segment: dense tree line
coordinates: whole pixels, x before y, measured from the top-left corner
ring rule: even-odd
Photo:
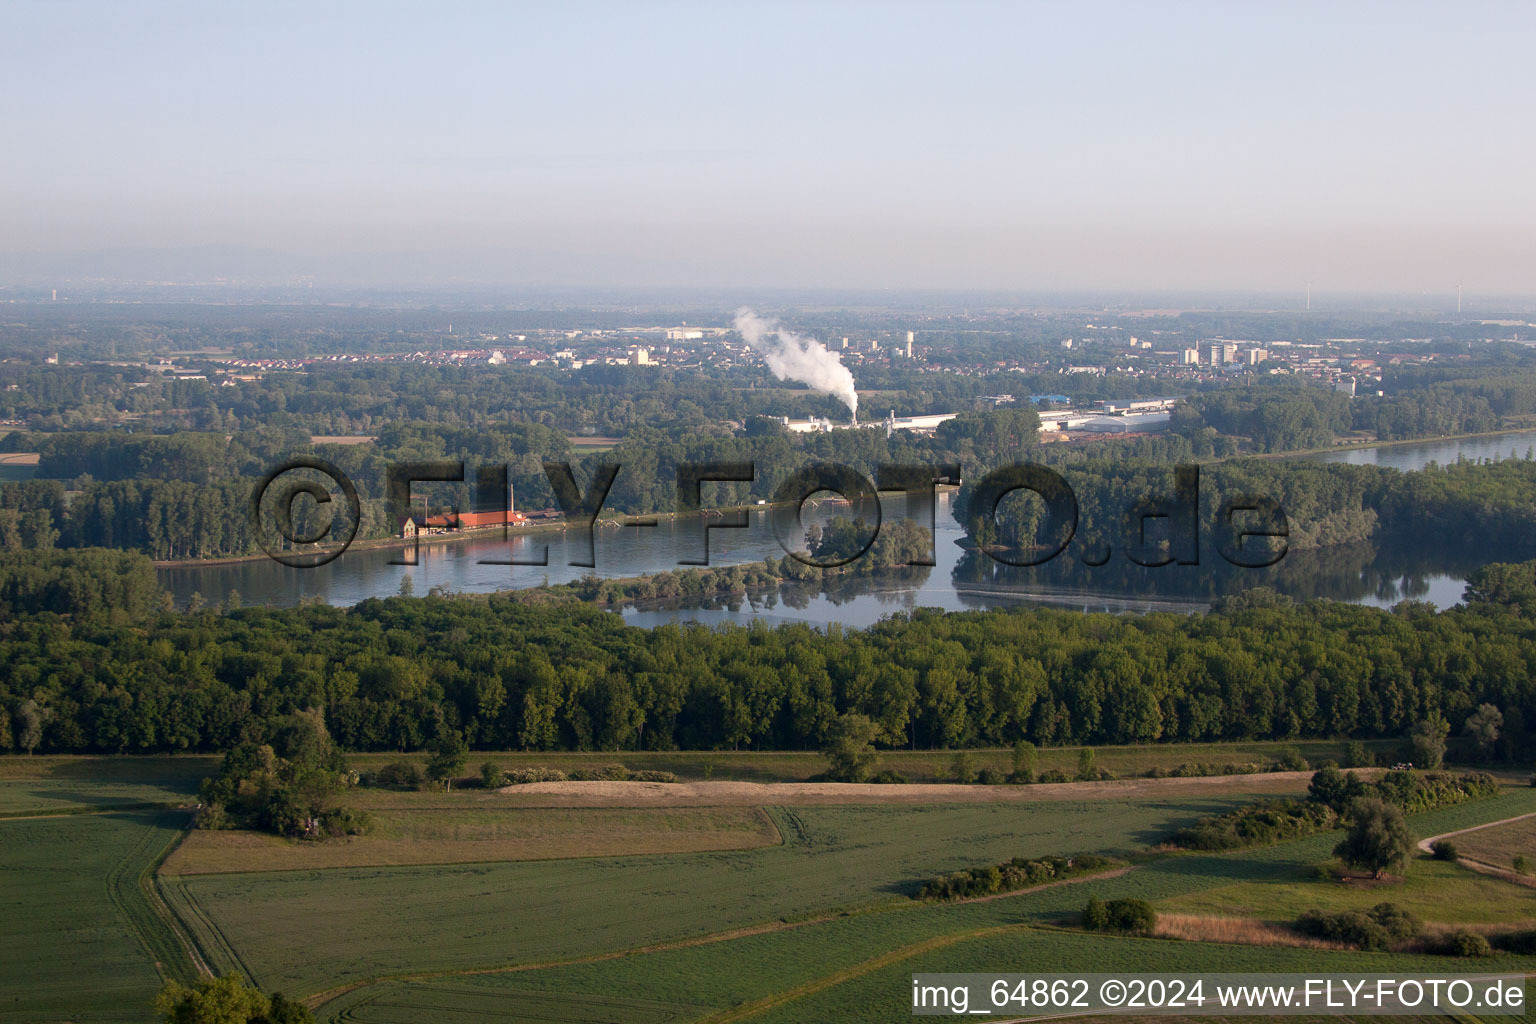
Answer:
[[[260,741],[282,716],[317,707],[337,744],[353,750],[414,749],[450,733],[481,747],[538,749],[819,748],[841,714],[865,715],[882,746],[949,747],[1010,745],[1023,738],[1042,745],[1399,735],[1425,717],[1441,714],[1458,734],[1484,703],[1501,710],[1500,751],[1523,751],[1536,707],[1536,626],[1517,603],[1481,603],[1437,613],[1412,604],[1393,612],[1322,602],[1296,604],[1257,592],[1219,602],[1209,614],[1122,617],[1033,609],[952,614],[921,612],[895,616],[866,631],[785,626],[630,628],[610,613],[575,604],[552,605],[518,594],[481,598],[368,600],[349,610],[319,607],[151,615],[133,626],[87,616],[25,615],[1,623],[0,706],[13,718],[26,701],[42,716],[37,750],[103,752],[226,749],[242,741]],[[0,728],[0,745],[22,746],[17,719]]]
[[[1281,506],[1288,529],[1287,550],[1301,551],[1372,540],[1436,548],[1473,543],[1486,549],[1521,550],[1536,527],[1536,461],[1528,458],[1486,462],[1463,462],[1406,472],[1381,467],[1293,460],[1235,460],[1200,467],[1198,514],[1201,559],[1215,560],[1222,537],[1222,503],[1254,496],[1271,498]],[[1187,535],[1176,518],[1153,519],[1145,526],[1130,513],[1169,510],[1143,505],[1145,496],[1173,499],[1178,495],[1176,472],[1164,462],[1099,459],[1055,466],[1075,496],[1079,516],[1074,551],[1105,543],[1116,551],[1139,550],[1144,563],[1175,556],[1184,561],[1187,548],[1176,543]],[[951,511],[975,545],[1020,553],[1013,560],[1029,560],[1053,549],[1067,531],[1039,496],[1020,490],[999,503],[995,516],[975,500],[981,481],[973,475],[962,487]],[[1230,520],[1240,527],[1268,528],[1279,524],[1276,517],[1241,512]],[[1264,540],[1251,537],[1240,544],[1244,552]]]

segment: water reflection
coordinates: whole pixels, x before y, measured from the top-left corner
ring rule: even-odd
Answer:
[[[649,604],[625,610],[625,620],[646,626],[665,621],[742,622],[751,619],[868,625],[895,612],[930,607],[953,611],[1032,603],[1090,611],[1192,611],[1207,607],[1212,600],[1254,586],[1267,586],[1299,599],[1316,597],[1388,607],[1406,599],[1425,600],[1443,608],[1460,600],[1464,577],[1488,559],[1488,552],[1468,548],[1398,549],[1369,542],[1317,551],[1292,551],[1276,566],[1265,569],[1238,569],[1206,550],[1199,566],[1140,567],[1116,552],[1107,565],[1091,569],[1079,561],[1074,547],[1047,565],[1020,570],[959,547],[962,533],[950,514],[951,494],[941,494],[937,511],[936,566],[861,577],[841,577],[784,586],[778,593]],[[162,570],[161,582],[183,606],[195,592],[214,603],[237,591],[245,604],[290,605],[311,599],[342,606],[399,593],[407,579],[412,592],[421,596],[438,587],[453,592],[485,592],[575,581],[591,570],[568,563],[585,546],[555,534],[524,536],[511,542],[486,538],[421,549],[417,566],[401,566],[397,550],[355,550],[318,569],[294,569],[267,560]],[[653,529],[599,528],[594,539],[598,574],[614,579],[678,569],[701,549],[701,522],[663,522]],[[1521,457],[1536,445],[1536,431],[1494,437],[1426,442],[1313,456],[1327,461],[1368,462],[1410,470],[1463,458]],[[762,512],[752,513],[747,530],[710,530],[711,564],[718,566],[756,562],[783,555]],[[906,514],[900,495],[882,498],[883,515],[892,518]],[[548,544],[547,567],[487,564],[536,558]],[[1536,547],[1498,553],[1505,560],[1536,557]]]

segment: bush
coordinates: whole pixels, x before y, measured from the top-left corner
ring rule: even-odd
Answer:
[[[496,788],[500,785],[501,773],[499,767],[492,762],[488,761],[482,763],[479,767],[479,774],[483,788],[490,789]]]
[[[1375,766],[1376,758],[1361,741],[1350,741],[1345,745],[1343,766],[1347,768],[1362,768]]]
[[[1132,898],[1109,900],[1096,914],[1104,923],[1093,930],[1112,931],[1133,934],[1150,934],[1155,928],[1157,916],[1151,904],[1144,900]],[[1086,928],[1089,912],[1085,908],[1084,917]]]
[[[1377,951],[1385,949],[1388,945],[1405,941],[1418,933],[1421,924],[1414,916],[1389,902],[1382,902],[1367,911],[1352,910],[1329,914],[1315,909],[1303,913],[1294,924],[1294,928],[1302,934],[1354,946],[1362,950]]]
[[[1477,933],[1465,930],[1459,930],[1450,936],[1445,945],[1445,951],[1450,955],[1461,957],[1482,957],[1491,956],[1493,951],[1489,941],[1483,936]]]
[[[384,788],[413,789],[421,787],[426,780],[420,767],[410,762],[397,761],[388,763],[372,774],[371,784]],[[365,785],[370,783],[365,781]]]
[[[1514,871],[1520,874],[1526,874],[1530,873],[1529,863],[1527,858],[1523,855],[1517,855],[1513,858],[1512,865]]]
[[[1430,847],[1433,857],[1437,860],[1454,862],[1458,860],[1458,851],[1454,844],[1447,840],[1435,840]]]
[[[1078,758],[1076,777],[1078,781],[1095,781],[1098,777],[1098,771],[1095,764],[1095,754],[1092,748],[1085,747],[1080,750]]]
[[[609,763],[592,767],[572,770],[568,773],[570,781],[627,781],[631,778],[626,767],[620,763]]]
[[[1308,771],[1311,766],[1296,747],[1285,747],[1279,753],[1278,758],[1274,765],[1274,771]]]
[[[564,771],[554,768],[538,766],[539,767],[515,767],[506,771],[503,776],[506,784],[513,785],[527,784],[541,782],[556,782],[567,781],[568,777]]]
[[[1289,799],[1285,800],[1265,801],[1239,808],[1220,816],[1203,819],[1195,825],[1182,829],[1172,837],[1171,843],[1184,849],[1214,851],[1266,844],[1316,833],[1336,826],[1339,817],[1331,807],[1314,801]]]
[[[948,900],[966,898],[1018,890],[1053,881],[1101,871],[1122,863],[1112,858],[1091,854],[1081,854],[1069,859],[1051,856],[1031,859],[1017,857],[998,865],[955,872],[949,875],[937,876],[922,886],[916,894],[917,898]]]
[[[1024,784],[1029,784],[1033,782],[1036,774],[1037,756],[1035,746],[1027,740],[1020,740],[1014,747],[1012,761],[1012,770],[1008,778],[1009,783]]]
[[[1039,775],[1039,782],[1044,783],[1062,783],[1070,781],[1066,774],[1059,769],[1049,769]]]
[[[984,785],[1000,785],[1005,784],[1008,780],[1004,773],[999,770],[988,767],[981,770],[978,776],[978,781]]]
[[[632,770],[627,774],[630,781],[662,783],[676,783],[680,780],[675,773],[669,771],[645,769],[643,770]]]
[[[871,777],[870,781],[874,783],[883,784],[905,784],[908,780],[903,774],[896,770],[892,769],[884,769]]]
[[[969,784],[976,781],[976,774],[971,764],[968,754],[963,751],[955,753],[951,767],[951,773],[955,782],[962,784]]]

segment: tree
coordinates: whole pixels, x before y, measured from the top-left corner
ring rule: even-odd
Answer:
[[[866,716],[855,713],[845,713],[836,720],[829,730],[822,752],[829,762],[828,778],[834,781],[861,782],[866,779],[877,762],[878,756],[873,745],[878,727]]]
[[[1012,772],[1009,777],[1009,782],[1028,784],[1033,782],[1035,777],[1037,761],[1037,753],[1034,744],[1026,740],[1021,740],[1014,745],[1012,761]]]
[[[1083,926],[1086,930],[1095,931],[1102,931],[1106,929],[1109,923],[1109,915],[1103,902],[1096,896],[1091,896],[1083,912],[1082,919]]]
[[[1378,798],[1358,798],[1351,803],[1349,810],[1350,823],[1344,839],[1339,842],[1333,852],[1349,865],[1370,870],[1378,880],[1388,867],[1404,863],[1412,850],[1414,841],[1401,809]]]
[[[1095,755],[1092,748],[1085,747],[1080,750],[1077,766],[1077,780],[1091,781],[1097,779],[1097,772],[1095,764]]]
[[[1437,713],[1433,713],[1427,718],[1415,724],[1410,731],[1409,738],[1414,763],[1417,767],[1430,769],[1439,768],[1442,764],[1446,748],[1446,739],[1449,733],[1449,724]]]
[[[300,1003],[288,1000],[280,993],[274,993],[270,999],[257,990],[249,987],[237,976],[225,976],[201,981],[189,988],[173,980],[168,982],[155,999],[155,1006],[166,1024],[314,1024],[315,1019],[310,1011]]]
[[[1503,715],[1497,707],[1490,703],[1484,703],[1465,721],[1464,732],[1473,739],[1477,746],[1480,754],[1486,759],[1492,757],[1503,725]]]
[[[49,709],[40,704],[36,698],[30,698],[19,706],[17,713],[17,743],[29,756],[41,741],[43,728],[50,716]]]
[[[458,776],[463,770],[467,761],[468,745],[461,734],[453,730],[447,730],[433,743],[426,771],[427,777],[432,780],[444,782],[446,789],[451,791],[452,779]]]
[[[1310,799],[1338,810],[1342,808],[1346,802],[1349,789],[1349,781],[1337,767],[1329,765],[1316,772],[1309,783],[1308,794]]]

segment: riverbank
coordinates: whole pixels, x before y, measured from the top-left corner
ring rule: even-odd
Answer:
[[[735,512],[766,512],[791,503],[753,503],[712,507],[689,513],[663,512],[629,514],[606,511],[600,514],[593,524],[594,529],[623,528],[630,520],[653,520],[659,523],[718,517]],[[420,536],[414,539],[394,537],[359,540],[348,546],[347,551],[384,550],[401,550],[418,545],[441,546],[489,540],[496,538],[498,527],[457,530]],[[270,560],[271,556],[262,551],[253,554],[204,559],[153,560],[155,569],[176,569],[230,566]],[[566,532],[579,527],[561,519],[522,526],[507,525],[507,538]],[[936,485],[936,492],[942,494],[959,490],[956,485]],[[806,502],[813,505],[841,499],[824,499],[820,502]]]

